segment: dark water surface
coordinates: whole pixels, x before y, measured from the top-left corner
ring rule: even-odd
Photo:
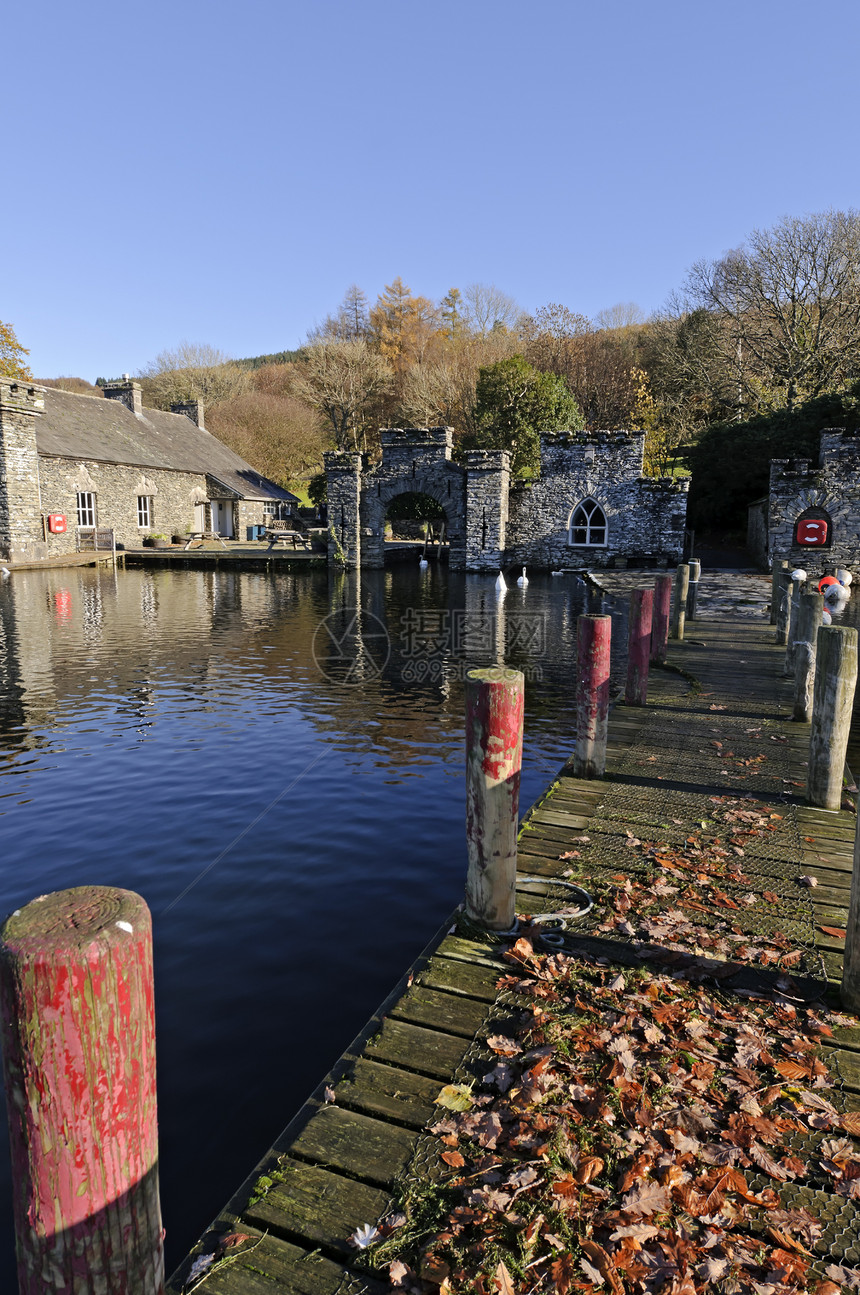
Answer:
[[[536,576],[498,602],[491,578],[450,574],[434,564],[422,573],[412,564],[347,577],[320,571],[273,574],[156,570],[19,572],[0,584],[0,909],[5,914],[43,892],[86,883],[118,885],[143,894],[154,921],[162,1199],[170,1270],[174,1267],[461,897],[465,872],[463,668],[505,660],[528,673],[522,810],[542,792],[572,748],[575,616],[599,608],[575,577]],[[0,1290],[15,1290],[8,1151],[4,1118],[0,1128]]]

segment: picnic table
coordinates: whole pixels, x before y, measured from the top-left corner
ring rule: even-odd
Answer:
[[[227,546],[222,537],[217,531],[199,531],[195,532],[191,532],[183,550],[187,552],[194,542],[198,542],[202,545],[205,540],[219,541],[226,550]]]
[[[275,528],[268,528],[266,534],[269,543],[268,552],[279,542],[290,544],[294,550],[298,548],[311,549],[311,541],[310,536],[300,531]]]

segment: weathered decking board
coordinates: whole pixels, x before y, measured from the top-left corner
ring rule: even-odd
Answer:
[[[216,1220],[195,1253],[210,1252],[215,1236],[237,1229],[257,1242],[211,1268],[202,1285],[203,1295],[345,1295],[373,1295],[391,1289],[356,1271],[348,1237],[360,1225],[376,1222],[389,1206],[398,1180],[419,1147],[428,1173],[434,1173],[435,1149],[422,1142],[422,1129],[435,1113],[434,1100],[491,1025],[498,977],[507,968],[493,948],[448,932],[449,923],[434,939]],[[798,889],[798,905],[806,904],[816,927],[845,925],[853,859],[854,817],[845,811],[832,813],[801,806],[809,728],[789,722],[790,684],[779,677],[784,650],[773,645],[773,630],[759,621],[697,622],[688,627],[689,642],[670,645],[670,669],[653,673],[648,707],[638,711],[618,706],[612,715],[606,782],[576,780],[565,769],[526,818],[520,840],[519,872],[536,877],[560,877],[567,865],[558,858],[593,827],[610,797],[612,819],[599,821],[606,840],[645,830],[633,814],[636,788],[661,788],[676,801],[683,834],[687,795],[753,795],[795,806],[799,841],[789,863],[818,882],[813,890]],[[715,781],[707,747],[704,760],[683,762],[674,744],[676,721],[701,727],[702,741],[723,741],[721,719],[746,721],[752,747],[773,740],[785,776],[762,792],[750,772],[725,763],[726,777]],[[831,1049],[849,1108],[860,1108],[860,1029],[841,1030]],[[633,948],[593,931],[576,938],[578,949],[638,966]],[[823,958],[832,991],[841,971],[841,941],[816,929],[815,944]],[[646,741],[664,755],[666,774],[635,759],[637,747]],[[770,859],[756,859],[750,888],[767,888]],[[171,1278],[167,1290],[179,1295],[191,1259]],[[524,881],[518,910],[527,912],[536,888]],[[722,750],[738,746],[736,725]],[[699,681],[700,692],[690,695],[690,675]],[[326,1087],[334,1090],[335,1102],[326,1102]]]

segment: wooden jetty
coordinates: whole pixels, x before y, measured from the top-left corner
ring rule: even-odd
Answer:
[[[574,777],[568,765],[525,818],[519,840],[517,908],[521,912],[550,912],[559,906],[559,884],[571,879],[584,887],[631,865],[630,839],[653,831],[683,839],[714,812],[715,798],[753,796],[773,809],[774,833],[759,849],[751,839],[744,861],[751,891],[780,898],[779,924],[801,957],[791,971],[796,983],[837,1003],[843,941],[822,928],[846,928],[856,819],[848,808],[833,812],[807,807],[804,800],[810,726],[791,722],[793,683],[780,677],[785,653],[764,620],[738,619],[696,620],[684,641],[670,644],[667,667],[652,673],[647,706],[616,706],[610,718],[606,776],[599,782]],[[467,936],[455,914],[399,983],[167,1284],[174,1295],[196,1286],[189,1276],[194,1262],[213,1254],[200,1285],[204,1295],[372,1295],[392,1288],[361,1271],[348,1238],[358,1227],[378,1221],[408,1178],[434,1178],[440,1171],[438,1141],[423,1130],[439,1111],[434,1103],[443,1085],[469,1078],[473,1064],[492,1058],[484,1042],[498,1014],[496,981],[507,968],[496,945]],[[815,1252],[851,1265],[860,1259],[860,1245],[850,1201],[822,1192],[793,1189],[826,1225]],[[839,1074],[844,1105],[860,1110],[860,1029],[840,1029],[831,1045],[827,1064]],[[623,965],[637,961],[632,943],[598,929],[597,919],[585,917],[566,945]],[[751,930],[768,928],[767,903],[732,916]],[[738,972],[748,986],[760,985],[775,973],[752,966]],[[219,1247],[218,1239],[234,1232],[247,1238],[235,1251]],[[578,855],[572,876],[570,860],[559,859],[574,847]],[[813,889],[798,883],[800,873],[817,882]]]

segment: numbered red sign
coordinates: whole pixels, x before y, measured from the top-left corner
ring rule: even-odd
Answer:
[[[66,520],[66,516],[61,514],[48,514],[48,528],[51,533],[58,534],[64,533],[67,527]]]
[[[820,547],[826,545],[828,541],[829,528],[827,520],[820,518],[807,518],[799,521],[796,528],[796,543],[803,546],[814,547]]]

